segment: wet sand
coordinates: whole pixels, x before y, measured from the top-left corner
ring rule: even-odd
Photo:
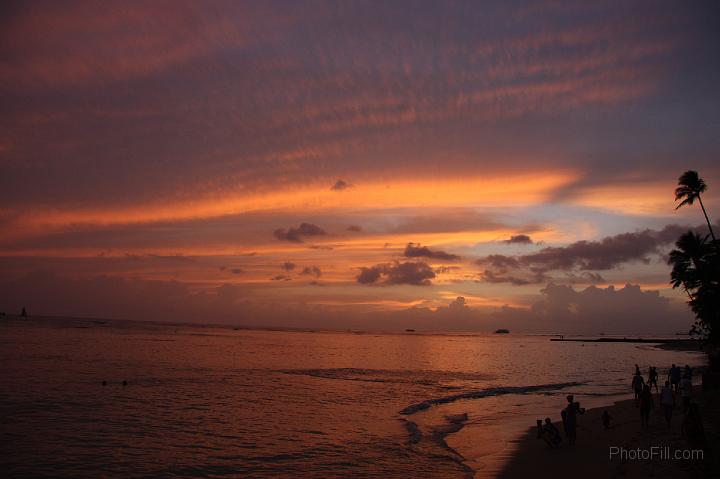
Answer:
[[[542,440],[536,438],[536,430],[532,428],[506,450],[506,463],[497,472],[497,476],[503,478],[544,477],[584,479],[625,477],[636,478],[718,477],[720,466],[717,456],[720,451],[719,442],[720,406],[720,391],[696,393],[694,400],[700,404],[708,445],[704,460],[661,459],[657,457],[637,460],[610,458],[610,446],[616,446],[634,450],[668,446],[670,450],[691,448],[685,438],[680,435],[683,414],[679,408],[675,409],[670,428],[667,427],[659,406],[659,400],[655,394],[656,409],[651,413],[648,429],[641,428],[640,414],[632,399],[616,402],[613,406],[590,409],[583,415],[578,417],[577,444],[570,447],[564,439],[559,448],[553,450]],[[601,418],[604,409],[612,416],[612,423],[609,429],[604,429]],[[477,470],[476,477],[489,477],[489,474]],[[562,423],[556,422],[558,429],[562,431]]]

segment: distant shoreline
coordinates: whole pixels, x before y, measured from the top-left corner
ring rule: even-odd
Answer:
[[[496,334],[494,329],[480,330],[429,330],[419,329],[411,331],[404,329],[366,329],[344,328],[272,326],[233,324],[227,323],[149,320],[143,319],[111,318],[72,316],[40,315],[29,315],[23,318],[18,314],[7,313],[0,316],[0,325],[4,321],[18,321],[30,323],[34,321],[47,321],[87,323],[101,325],[124,324],[132,324],[174,327],[219,328],[240,331],[270,331],[312,333],[388,334],[395,335],[418,336],[428,335],[481,336],[489,335],[500,338],[521,336],[534,337],[547,337],[554,341],[561,341],[560,336],[566,336],[562,341],[605,342],[627,342],[664,343],[660,346],[685,343],[691,344],[700,343],[700,341],[686,338],[671,338],[645,339],[634,336],[638,339],[625,338],[618,335],[606,336],[602,338],[594,338],[575,333],[563,334],[552,332],[525,332],[519,331],[508,334]],[[700,350],[699,345],[691,348],[677,350]]]
[[[585,338],[572,338],[568,339],[562,338],[551,338],[550,341],[565,342],[612,343],[650,343],[661,349],[683,351],[704,351],[704,343],[700,340],[681,338],[666,339],[660,338],[595,338],[591,339]]]
[[[551,338],[550,341],[584,342],[618,342],[641,343],[672,343],[695,342],[699,342],[698,340],[684,339],[672,339],[650,338],[597,338],[593,339],[581,338],[573,338],[569,339],[559,338]]]

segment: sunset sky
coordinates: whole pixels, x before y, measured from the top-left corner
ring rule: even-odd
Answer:
[[[270,326],[385,329],[488,330],[505,326],[524,331],[611,333],[686,331],[692,323],[681,291],[671,291],[665,256],[676,238],[689,228],[707,229],[698,204],[675,211],[673,190],[682,171],[696,169],[710,186],[703,199],[712,221],[720,216],[720,6],[714,1],[541,2],[274,1],[2,2],[0,21],[0,310],[15,314],[25,305],[31,314]]]

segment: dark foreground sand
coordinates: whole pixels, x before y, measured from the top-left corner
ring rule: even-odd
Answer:
[[[683,416],[679,408],[675,410],[670,429],[666,425],[655,394],[656,409],[651,413],[649,428],[642,430],[639,411],[632,400],[620,401],[609,407],[588,410],[578,421],[577,444],[570,447],[565,440],[558,449],[550,449],[543,440],[536,438],[536,430],[532,429],[517,441],[509,455],[507,463],[500,469],[499,477],[508,478],[544,477],[581,479],[626,477],[636,478],[720,477],[720,391],[696,393],[694,400],[700,404],[707,440],[703,460],[681,460],[655,458],[644,460],[621,459],[617,457],[610,459],[610,446],[617,446],[632,449],[670,446],[670,450],[691,448],[686,439],[680,435]],[[613,419],[611,427],[606,431],[602,424],[601,417],[603,410],[608,410]],[[562,423],[555,423],[561,431]]]

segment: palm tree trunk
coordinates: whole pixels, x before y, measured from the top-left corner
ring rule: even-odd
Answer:
[[[686,286],[684,285],[683,284],[683,289],[684,289],[686,293],[689,298],[690,301],[693,301],[694,299],[693,297]]]
[[[711,238],[712,236],[713,241],[716,241],[716,239],[710,222],[700,195],[698,193],[698,199],[703,212],[710,232]]]

